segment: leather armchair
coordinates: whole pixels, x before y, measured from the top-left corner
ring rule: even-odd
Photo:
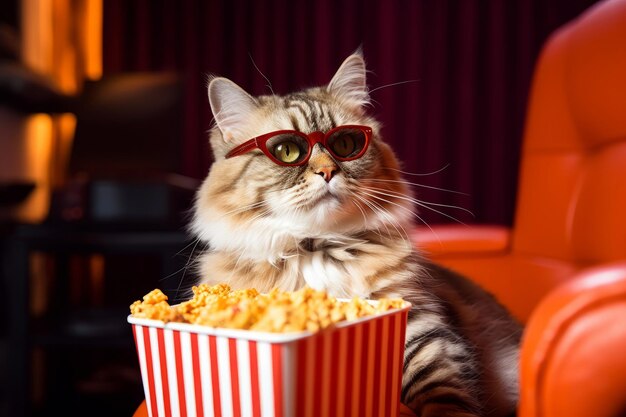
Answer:
[[[512,229],[496,226],[440,226],[415,230],[416,245],[435,261],[470,277],[490,291],[526,325],[521,354],[521,395],[519,416],[592,416],[597,417],[622,415],[626,410],[626,237],[626,0],[609,0],[598,4],[553,34],[544,47],[536,69],[530,99],[524,137],[515,221]]]

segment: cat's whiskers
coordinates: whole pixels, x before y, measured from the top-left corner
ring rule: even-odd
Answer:
[[[370,209],[372,213],[377,214],[379,214],[379,209],[378,209],[374,206],[365,198],[359,194],[354,192],[354,196],[364,204]],[[387,232],[387,237],[391,234],[386,224],[386,222],[382,223],[382,224],[385,228]],[[382,235],[382,231],[380,231],[380,226],[377,226],[377,228]]]
[[[280,199],[286,207],[292,207],[297,208],[298,204],[298,199],[307,198],[302,196],[306,195],[305,194],[306,188],[300,187],[289,186],[281,189],[271,190],[265,191],[265,196],[277,193],[281,193]]]
[[[408,234],[404,228],[391,214],[388,210],[383,207],[380,203],[369,200],[373,203],[380,207],[380,209],[384,211],[389,214],[392,225],[396,225],[400,227],[404,233],[403,233],[406,238],[405,241],[410,241]],[[406,211],[412,215],[414,214],[411,210],[401,205],[391,201],[374,195],[369,193],[365,192],[361,188],[360,192],[371,197],[384,202],[389,203],[398,207]],[[395,230],[399,232],[397,228]]]
[[[386,202],[397,206],[401,209],[407,212],[412,216],[416,218],[422,223],[426,226],[436,235],[435,231],[432,228],[425,220],[414,211],[406,207],[392,201],[376,195],[368,194],[369,195],[373,198],[375,198]],[[375,191],[371,190],[370,191],[374,193]]]
[[[441,211],[435,209],[427,205],[423,201],[407,197],[403,195],[399,195],[391,194],[386,192],[370,189],[371,192],[376,193],[380,195],[384,195],[409,201],[419,206],[430,210],[461,224],[465,225],[465,223],[455,217]],[[462,208],[454,206],[454,207],[463,210],[467,210]]]
[[[231,272],[228,281],[230,282],[232,279],[235,273],[236,272],[240,262],[245,252],[246,251],[241,251],[241,252],[238,257],[233,268],[232,267]]]
[[[367,189],[368,188],[364,188],[364,189],[360,190],[361,193],[376,199],[393,205],[412,215],[414,212],[408,208],[402,205],[388,199],[383,198],[378,195],[372,191]],[[362,191],[365,189],[366,191]],[[371,192],[366,192],[369,191]]]
[[[462,224],[464,223],[446,213],[442,212],[431,207],[431,206],[445,207],[465,211],[473,217],[476,217],[471,211],[465,208],[459,206],[440,203],[436,203],[414,198],[406,195],[395,192],[393,190],[383,189],[376,187],[370,187],[372,192],[376,191],[377,192],[384,192],[392,194],[396,197],[404,199],[408,198],[415,204],[420,206],[431,210],[449,218]],[[445,191],[456,192],[449,190],[442,190]],[[464,194],[463,192],[458,194]]]
[[[273,90],[272,85],[269,79],[259,68],[252,57],[251,53],[249,53],[249,56],[252,63],[255,68],[260,74],[267,82],[268,83],[267,86],[270,90],[273,96],[275,94]]]
[[[291,205],[295,208],[304,208],[308,206],[310,206],[311,202],[310,203],[311,197],[308,196],[303,194],[301,194],[293,197],[291,201]]]
[[[445,207],[460,210],[466,212],[472,216],[472,217],[476,217],[475,216],[472,211],[469,210],[459,206],[451,205],[441,203],[427,202],[429,201],[419,200],[417,201],[421,204],[431,205],[439,207]]]
[[[373,211],[383,216],[388,222],[403,239],[405,242],[409,241],[408,235],[405,229],[399,223],[390,212],[377,202],[364,198],[361,194],[362,201],[373,209]],[[387,222],[383,223],[387,232],[388,236],[391,236],[392,234],[387,226]],[[363,192],[359,189],[359,193]],[[402,229],[402,233],[398,228]]]
[[[369,94],[382,89],[394,86],[417,82],[420,81],[417,79],[413,79],[411,80],[407,80],[388,84],[377,87],[371,90],[369,90]]]
[[[193,240],[188,244],[177,252],[176,252],[174,256],[177,256],[181,254],[182,252],[195,243],[200,239],[198,236],[197,238]]]
[[[403,179],[399,180],[383,179],[370,178],[366,180],[369,182],[396,183],[403,184],[410,186],[413,186],[431,189],[435,189],[433,190],[448,192],[456,194],[468,196],[469,194],[463,192],[452,190],[442,188],[413,182],[407,181]]]
[[[392,197],[408,201],[415,204],[423,203],[437,205],[440,203],[430,203],[396,191],[384,188],[363,185],[362,188],[370,191],[375,192]],[[469,212],[471,214],[469,210],[458,206],[448,205],[444,205],[446,206],[457,209]]]
[[[364,225],[367,224],[367,217],[363,209],[359,203],[356,200],[351,198],[350,200],[361,213],[363,218]]]
[[[443,171],[448,168],[450,165],[449,163],[447,164],[441,168],[435,171],[427,173],[414,173],[400,170],[395,168],[389,167],[384,167],[381,169],[388,170],[389,170],[404,174],[404,175],[415,176],[427,176],[437,174]]]
[[[189,267],[192,261],[191,261],[195,250],[197,246],[200,241],[200,239],[198,238],[192,249],[187,261],[184,267],[183,268],[183,273],[176,290],[176,297],[175,297],[178,301],[179,297],[180,289],[185,277],[187,270]]]
[[[227,216],[234,215],[250,210],[264,206],[267,203],[264,201],[260,201],[258,202],[252,203],[229,211],[221,214],[218,218],[219,219],[220,219]]]
[[[442,215],[461,224],[465,224],[465,223],[454,217],[446,213],[429,206],[432,205],[446,207],[460,210],[468,213],[474,217],[473,213],[469,210],[462,207],[437,203],[428,202],[410,197],[402,194],[397,193],[393,191],[379,188],[375,187],[363,187],[363,189],[367,189],[372,192],[408,201]]]
[[[311,192],[307,192],[303,192],[298,195],[294,196],[290,201],[291,205],[296,208],[303,209],[309,208],[319,200],[325,196],[317,196],[315,191]]]
[[[260,218],[267,216],[269,214],[271,214],[271,209],[268,208],[268,209],[262,211],[258,213],[253,217],[244,221],[244,224],[252,223]]]
[[[362,214],[364,222],[364,226],[367,226],[367,216],[364,210],[364,209],[359,203],[356,198],[349,198],[352,203],[359,209]],[[374,230],[368,229],[377,235],[382,238],[384,238],[382,234],[378,225],[376,225],[376,230]],[[354,192],[349,192],[350,197],[357,197]]]
[[[376,209],[372,207],[368,204],[368,199],[362,196],[357,192],[352,190],[360,190],[360,182],[351,177],[347,177],[348,184],[353,187],[348,188],[348,195],[355,197],[367,206],[373,214],[379,213]],[[355,199],[351,200],[356,204],[363,214],[364,218],[364,224],[367,224],[367,216],[364,212],[362,208]],[[380,225],[376,225],[376,230],[375,232],[379,237],[384,238],[380,229]]]
[[[297,187],[295,186],[287,186],[287,187],[275,189],[273,190],[267,190],[263,193],[266,194],[268,194],[284,192],[290,190],[290,191],[295,188]]]
[[[163,281],[175,275],[184,270],[187,266],[187,264],[179,269],[159,279],[159,281]],[[193,245],[197,244],[200,239],[199,237],[192,241],[176,253],[174,256],[175,257],[179,255],[185,250],[192,245]]]

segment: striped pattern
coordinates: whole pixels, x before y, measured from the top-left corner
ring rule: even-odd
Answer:
[[[275,343],[262,340],[246,340],[218,335],[210,335],[166,328],[132,324],[148,408],[150,417],[288,417],[292,416],[305,417],[385,417],[398,415],[406,314],[404,310],[287,342]]]

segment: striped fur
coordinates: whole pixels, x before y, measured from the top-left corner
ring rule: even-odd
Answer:
[[[313,88],[284,96],[250,96],[230,81],[217,77],[209,84],[209,95],[216,122],[210,138],[216,160],[197,195],[193,232],[210,247],[198,263],[202,282],[229,282],[234,288],[255,287],[262,291],[277,287],[293,291],[305,285],[326,290],[338,297],[365,297],[400,296],[413,303],[407,330],[402,393],[402,400],[422,416],[506,416],[514,411],[517,398],[517,360],[520,328],[494,299],[477,287],[451,272],[430,263],[415,251],[407,233],[413,226],[414,210],[409,189],[399,174],[397,158],[380,137],[379,124],[364,110],[368,100],[363,57],[358,52],[347,59],[326,87]],[[229,150],[250,138],[279,129],[294,129],[305,132],[324,131],[343,124],[369,125],[374,130],[372,142],[362,159],[339,163],[317,144],[307,165],[300,167],[282,167],[273,163],[258,150],[230,159],[223,158]],[[327,183],[315,172],[324,166],[332,166],[338,173]]]

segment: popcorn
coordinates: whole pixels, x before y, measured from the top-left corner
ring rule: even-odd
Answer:
[[[265,332],[295,332],[307,330],[313,332],[332,326],[339,322],[377,314],[388,310],[404,308],[405,302],[400,299],[381,299],[375,306],[360,298],[354,298],[348,302],[340,301],[324,292],[306,288],[293,292],[282,291],[275,289],[266,294],[260,294],[256,289],[232,290],[226,283],[213,286],[203,284],[193,287],[193,297],[189,300],[171,307],[167,302],[168,297],[157,288],[143,297],[143,301],[136,301],[129,307],[133,317],[204,325],[212,327],[241,329]]]
[[[158,288],[143,296],[143,302],[139,301],[135,301],[130,307],[131,314],[135,317],[166,321],[172,321],[172,317],[173,311],[167,302],[168,297],[164,294]]]

